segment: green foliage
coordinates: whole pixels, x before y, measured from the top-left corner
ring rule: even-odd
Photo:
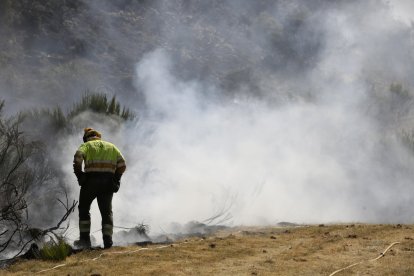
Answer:
[[[390,86],[389,91],[401,97],[408,97],[409,95],[409,93],[407,89],[404,89],[403,85],[400,83],[392,83]]]
[[[59,106],[52,109],[41,109],[29,111],[24,113],[25,126],[37,125],[34,131],[32,128],[32,134],[37,133],[40,135],[39,137],[45,138],[42,133],[56,133],[63,130],[67,130],[71,123],[74,117],[83,112],[88,111],[105,115],[116,116],[124,120],[131,120],[136,117],[133,112],[118,102],[114,95],[109,101],[105,94],[95,93],[85,94],[81,100],[73,106],[73,107],[66,115]],[[1,115],[1,110],[4,103],[0,101],[0,113]]]
[[[116,96],[113,96],[109,101],[106,94],[100,93],[91,93],[88,91],[83,97],[79,103],[75,104],[71,111],[69,113],[68,118],[72,118],[77,115],[85,111],[91,111],[97,113],[109,115],[115,115],[120,117],[125,120],[132,120],[135,116],[132,111],[125,107],[123,107],[121,112],[121,104],[116,100]]]
[[[49,109],[33,110],[25,114],[25,118],[31,119],[35,121],[40,120],[44,122],[48,122],[48,127],[51,127],[52,130],[56,131],[65,127],[67,123],[67,119],[65,115],[60,107],[56,107],[53,109]]]
[[[86,93],[79,103],[75,104],[72,110],[69,114],[69,117],[73,117],[78,114],[85,111],[89,110],[98,113],[105,113],[108,109],[108,102],[107,98],[105,94],[90,94]]]
[[[44,260],[51,260],[58,261],[65,260],[67,256],[71,255],[71,251],[72,249],[70,245],[68,245],[62,238],[57,241],[58,242],[52,241],[44,245],[40,250],[40,257]]]
[[[51,116],[52,116],[53,122],[55,126],[59,128],[63,128],[66,124],[66,118],[62,111],[60,107],[55,107],[57,108],[53,109]]]

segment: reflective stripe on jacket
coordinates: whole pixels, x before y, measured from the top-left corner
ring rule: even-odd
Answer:
[[[81,145],[75,154],[73,163],[74,167],[75,174],[78,175],[82,173],[82,164],[84,161],[84,172],[107,172],[114,173],[122,175],[126,168],[125,160],[121,153],[117,147],[111,143],[97,139],[92,139]]]

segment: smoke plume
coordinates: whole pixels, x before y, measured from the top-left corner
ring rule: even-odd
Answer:
[[[363,107],[367,100],[363,88],[355,84],[343,85],[335,96],[329,95],[313,102],[291,102],[277,106],[267,103],[265,99],[242,98],[224,102],[209,96],[214,88],[204,87],[196,82],[184,82],[172,76],[170,59],[164,51],[160,50],[147,55],[137,66],[137,81],[145,93],[148,110],[141,121],[132,128],[127,129],[126,147],[129,163],[128,172],[124,178],[123,191],[114,202],[120,216],[130,220],[135,216],[141,217],[153,224],[165,228],[169,222],[184,223],[191,220],[204,220],[219,214],[226,215],[230,212],[233,218],[227,221],[236,224],[271,224],[280,221],[292,221],[306,223],[346,221],[385,222],[403,222],[412,219],[409,209],[412,198],[401,190],[412,191],[411,183],[413,158],[394,137],[385,136],[380,125],[367,115]]]
[[[77,1],[77,7],[62,11],[67,44],[76,47],[68,54],[74,58],[53,65],[54,75],[35,73],[35,77],[57,78],[71,85],[58,85],[59,81],[36,83],[26,91],[31,79],[19,78],[19,86],[13,85],[12,69],[20,76],[30,76],[20,64],[0,75],[5,98],[45,98],[47,103],[62,102],[62,98],[76,99],[84,91],[94,86],[106,88],[137,112],[137,120],[123,124],[115,119],[102,120],[97,114],[83,113],[76,120],[79,134],[65,136],[56,150],[62,154],[61,165],[65,183],[77,183],[71,169],[72,157],[79,144],[83,127],[93,127],[103,132],[103,138],[118,145],[127,159],[127,170],[122,179],[121,189],[114,197],[114,219],[117,226],[131,226],[142,222],[150,224],[152,232],[184,231],[183,225],[190,221],[229,225],[250,224],[272,224],[282,221],[305,223],[342,222],[412,223],[414,216],[411,211],[414,188],[412,184],[414,160],[412,151],[402,140],[413,132],[412,96],[414,67],[412,12],[413,6],[408,0],[331,1],[312,0],[278,1],[124,1]],[[43,47],[41,37],[36,36],[36,47],[27,45],[34,54],[53,48],[52,57],[62,55],[65,48]],[[99,213],[94,204],[92,224],[99,228]],[[30,105],[19,100],[13,107]],[[72,196],[77,198],[78,192],[75,184]]]

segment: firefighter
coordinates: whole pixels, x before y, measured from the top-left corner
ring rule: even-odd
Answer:
[[[102,231],[104,248],[110,248],[112,245],[113,224],[112,203],[113,194],[119,190],[121,178],[126,169],[125,160],[118,148],[111,143],[101,140],[101,133],[91,128],[84,128],[83,143],[75,153],[73,164],[74,172],[78,180],[80,186],[79,207],[79,223],[80,239],[74,242],[76,247],[87,248],[91,248],[90,233],[91,222],[90,217],[90,207],[92,202],[96,197],[102,220]],[[84,169],[82,172],[82,165],[84,162]]]

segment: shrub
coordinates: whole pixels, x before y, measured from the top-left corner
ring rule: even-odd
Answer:
[[[71,118],[82,112],[87,110],[102,114],[113,115],[119,116],[125,120],[130,120],[135,117],[132,111],[125,107],[123,107],[121,112],[121,104],[116,100],[116,96],[113,96],[109,101],[106,94],[100,93],[91,93],[88,90],[81,100],[81,101],[74,105],[71,111],[69,112],[68,117]]]
[[[40,150],[39,145],[33,141],[28,141],[20,128],[22,120],[21,116],[6,118],[2,115],[2,110],[5,102],[0,100],[0,253],[7,252],[8,249],[17,249],[24,241],[24,231],[28,229],[27,221],[28,223],[27,215],[28,207],[26,199],[26,195],[29,187],[38,184],[40,187],[42,176],[33,167],[29,166],[31,160]]]
[[[71,254],[72,249],[70,245],[65,242],[63,238],[59,238],[57,242],[56,241],[52,241],[45,244],[40,250],[40,257],[44,260],[51,260],[58,261],[65,260],[67,256]]]

